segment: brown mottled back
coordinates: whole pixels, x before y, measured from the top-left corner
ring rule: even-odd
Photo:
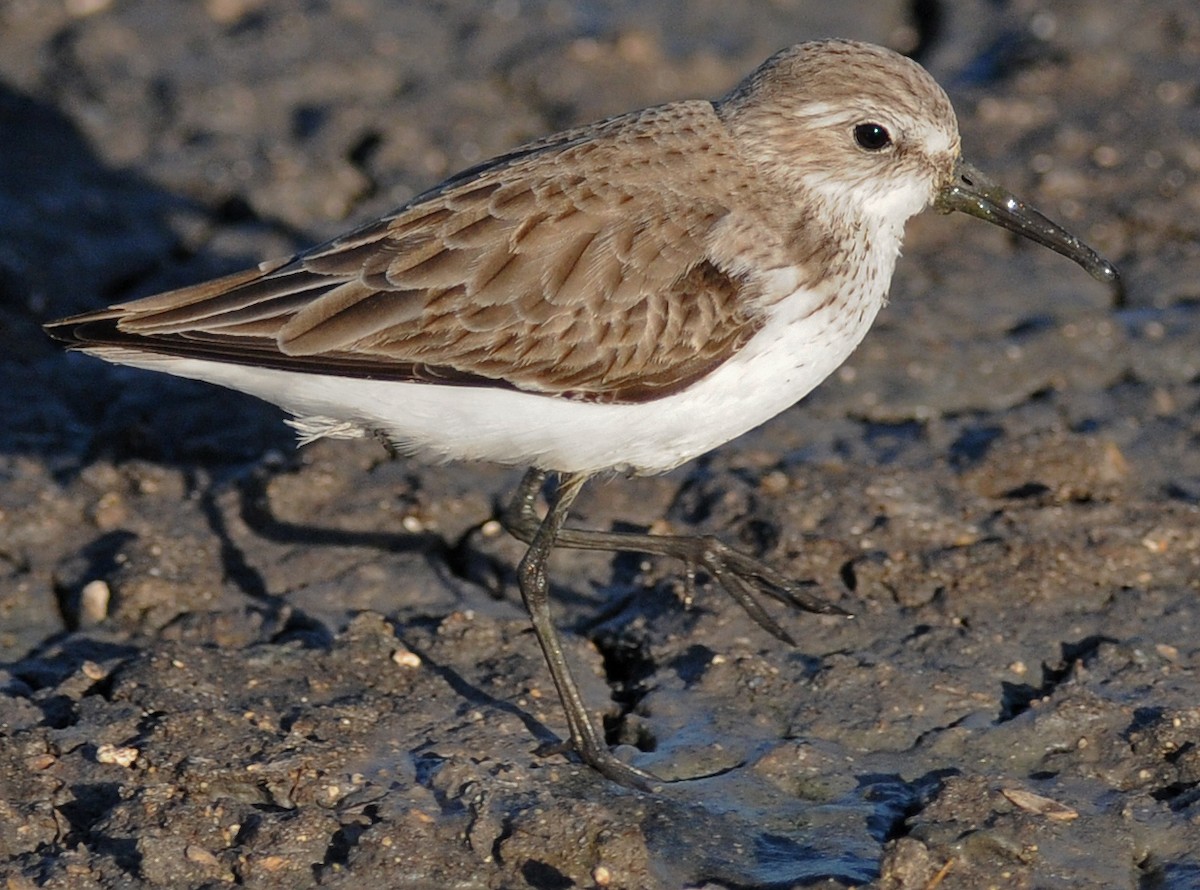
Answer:
[[[751,335],[757,325],[743,279],[719,268],[709,257],[709,237],[729,208],[721,189],[722,174],[738,162],[710,102],[695,101],[646,110],[611,120],[581,139],[571,130],[459,176],[389,216],[267,271],[244,274],[116,307],[78,332],[85,344],[135,345],[142,350],[334,374],[505,386],[599,401],[641,401],[679,390],[725,359]],[[701,147],[706,164],[691,158],[692,176],[680,178],[680,133],[690,133],[689,148]]]

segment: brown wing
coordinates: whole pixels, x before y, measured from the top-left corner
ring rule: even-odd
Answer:
[[[321,373],[511,387],[536,392],[607,401],[643,401],[683,388],[737,350],[758,326],[744,281],[717,267],[707,252],[712,229],[728,211],[720,189],[722,166],[732,158],[710,104],[696,101],[651,109],[542,141],[453,178],[391,215],[273,268],[255,270],[59,322],[50,333],[80,348],[110,346]],[[679,139],[704,146],[698,167],[680,152]]]

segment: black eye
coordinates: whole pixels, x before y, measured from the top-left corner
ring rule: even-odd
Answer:
[[[879,151],[892,144],[891,137],[887,129],[878,123],[869,122],[857,125],[854,129],[854,137],[858,145],[862,148],[869,151]]]

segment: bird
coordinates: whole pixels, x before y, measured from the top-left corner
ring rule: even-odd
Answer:
[[[719,100],[677,100],[543,137],[450,177],[392,212],[311,249],[228,276],[49,323],[45,330],[66,346],[114,363],[202,380],[256,396],[284,408],[300,439],[380,437],[390,448],[436,461],[477,460],[527,468],[502,522],[528,548],[516,569],[520,591],[565,711],[570,745],[581,760],[612,781],[640,790],[662,787],[655,775],[616,756],[588,713],[553,620],[546,560],[554,548],[644,552],[678,558],[719,585],[769,633],[788,644],[796,642],[763,605],[763,596],[809,612],[846,614],[764,563],[711,537],[599,531],[566,526],[572,504],[587,480],[603,474],[651,475],[666,472],[753,429],[802,399],[849,357],[885,303],[907,220],[925,208],[964,212],[1015,232],[1072,259],[1101,282],[1120,281],[1111,262],[962,160],[956,115],[946,93],[920,64],[884,47],[835,38],[793,45],[773,55]]]

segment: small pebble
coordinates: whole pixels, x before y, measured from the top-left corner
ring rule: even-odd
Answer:
[[[84,586],[80,594],[78,621],[81,626],[86,627],[97,625],[106,619],[111,596],[111,591],[108,584],[102,580],[93,580]]]
[[[393,662],[399,666],[407,668],[415,668],[420,667],[421,663],[420,657],[406,648],[398,648],[393,652],[391,657]]]
[[[110,764],[117,764],[128,768],[137,760],[139,753],[136,748],[125,746],[115,746],[111,744],[103,744],[96,749],[96,762]]]

